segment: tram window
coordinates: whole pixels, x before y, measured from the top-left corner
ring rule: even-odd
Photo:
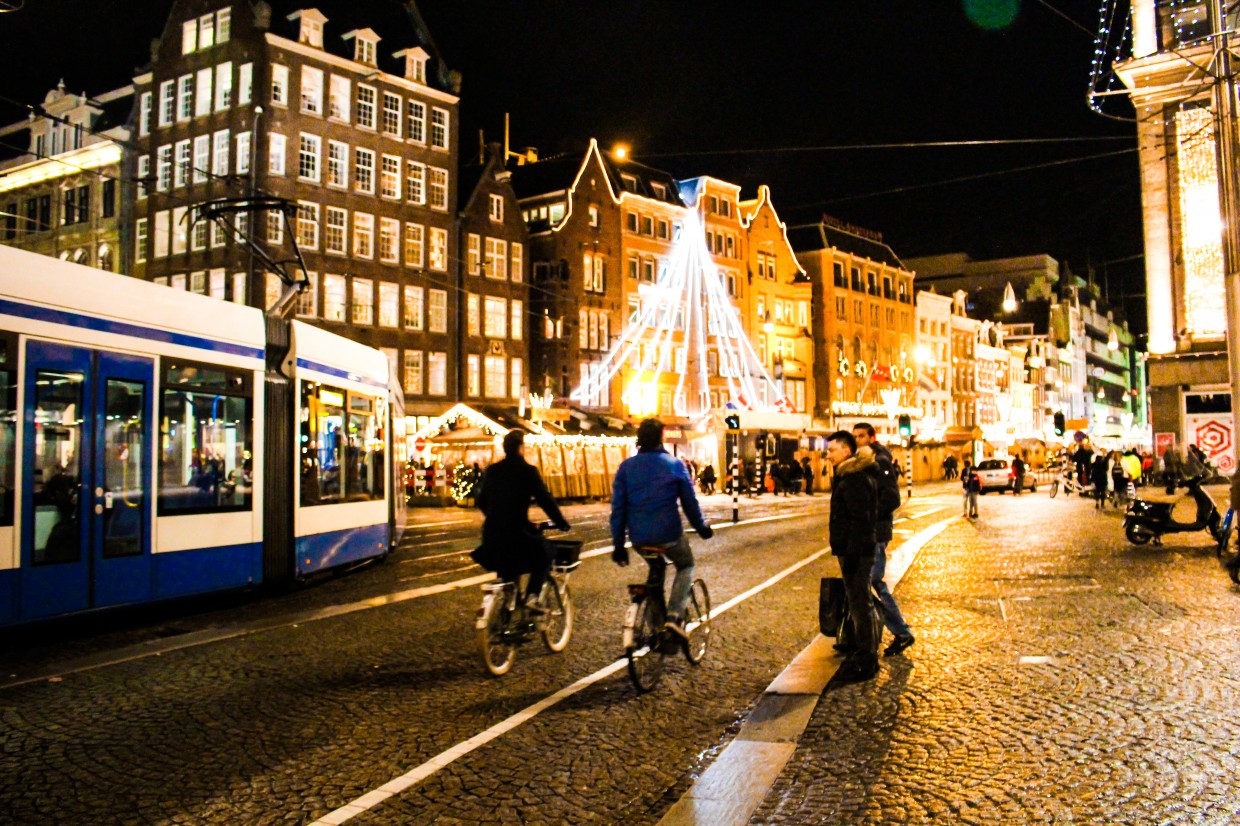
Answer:
[[[341,473],[341,461],[346,435],[344,427],[344,408],[346,393],[340,389],[305,381],[301,388],[301,470],[300,501],[303,506],[334,503],[344,501]]]
[[[159,508],[161,516],[250,509],[252,501],[252,417],[249,376],[241,371],[216,366],[170,363],[164,369],[160,416],[161,435],[160,456]]]
[[[381,427],[377,419],[374,398],[350,394],[349,401],[349,427],[347,449],[347,469],[346,492],[349,501],[382,499],[384,495],[384,446]]]
[[[82,416],[84,377],[82,373],[38,370],[35,377],[34,443],[32,496],[34,536],[32,562],[37,565],[77,561],[81,553],[81,529],[78,506],[81,483]]]
[[[16,402],[17,390],[14,371],[9,370],[0,370],[0,526],[13,526],[14,508],[16,433]]]
[[[376,399],[326,385],[304,382],[301,391],[301,486],[300,501],[302,506],[382,499],[385,491],[383,430],[377,416]]]

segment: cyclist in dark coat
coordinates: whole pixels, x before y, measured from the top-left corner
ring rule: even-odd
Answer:
[[[506,434],[503,440],[505,458],[487,468],[476,503],[486,516],[482,530],[482,545],[475,560],[494,571],[503,579],[514,580],[522,574],[529,574],[526,592],[527,607],[533,608],[550,571],[551,559],[546,544],[528,515],[531,502],[536,502],[561,531],[567,531],[570,527],[545,485],[537,468],[526,462],[523,455],[524,433],[514,430]]]

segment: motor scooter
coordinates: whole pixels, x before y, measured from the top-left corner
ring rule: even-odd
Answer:
[[[1123,524],[1126,537],[1132,544],[1142,545],[1153,540],[1155,545],[1161,545],[1161,538],[1167,534],[1191,532],[1207,529],[1220,548],[1226,545],[1232,528],[1230,521],[1225,523],[1215,503],[1202,486],[1205,476],[1194,476],[1179,483],[1187,489],[1196,505],[1195,519],[1191,522],[1177,522],[1172,517],[1175,502],[1149,502],[1138,497],[1128,506]]]

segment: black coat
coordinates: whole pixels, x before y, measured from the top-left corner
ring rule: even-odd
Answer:
[[[866,451],[838,464],[832,484],[829,523],[829,537],[832,554],[838,556],[873,557],[875,553],[877,510],[877,486],[868,469],[875,465],[872,452]]]
[[[538,470],[518,454],[508,456],[487,468],[476,501],[485,516],[479,562],[506,578],[531,571],[536,565],[546,565],[546,550],[544,542],[528,514],[531,503],[536,502],[558,527],[567,531],[568,524],[544,483]]]
[[[899,486],[899,477],[892,455],[887,447],[874,442],[867,448],[859,448],[858,455],[869,450],[875,462],[866,469],[876,484],[877,498],[876,542],[890,542],[893,537],[893,520],[895,511],[900,507],[902,501]]]

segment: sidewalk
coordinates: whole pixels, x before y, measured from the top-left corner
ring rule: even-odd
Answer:
[[[1087,500],[1049,500],[1045,495],[985,498],[977,524],[952,519],[926,540],[913,573],[896,592],[918,640],[904,655],[884,659],[878,679],[855,685],[828,684],[840,660],[821,636],[766,690],[740,732],[661,824],[944,823],[1231,823],[1240,818],[1233,780],[1240,765],[1233,746],[1240,734],[1240,694],[1234,681],[1240,646],[1235,620],[1240,594],[1228,583],[1203,535],[1161,548],[1131,546],[1123,539],[1119,513],[1096,514]]]

